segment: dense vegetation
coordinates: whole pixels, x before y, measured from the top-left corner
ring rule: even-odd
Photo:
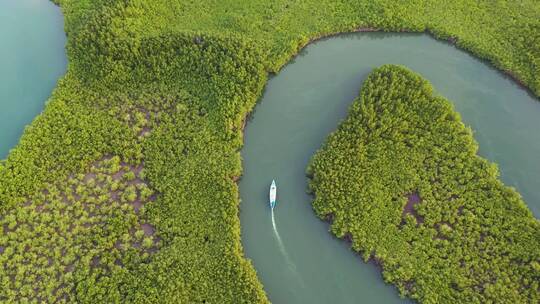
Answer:
[[[442,39],[449,39],[514,75],[536,94],[540,93],[539,53],[540,4],[533,0],[516,2],[436,1],[285,1],[54,0],[64,11],[69,65],[67,74],[59,83],[43,113],[27,128],[18,145],[0,165],[0,219],[6,225],[0,237],[3,264],[1,301],[21,297],[86,302],[200,302],[215,303],[268,302],[251,264],[243,258],[239,232],[237,187],[234,181],[241,173],[239,149],[242,143],[242,122],[260,96],[269,71],[276,71],[309,40],[325,35],[367,27],[394,30],[430,31]],[[144,168],[144,177],[136,177],[156,196],[137,213],[113,193],[112,169],[99,172],[101,163],[110,159],[119,160],[124,168]],[[133,259],[142,250],[133,245],[142,240],[130,232],[143,224],[151,225],[159,239],[151,253]],[[127,186],[125,200],[142,199],[142,190]],[[33,277],[37,282],[42,274],[57,274],[50,284],[32,284]],[[74,229],[65,227],[65,217],[75,211]],[[100,210],[92,215],[72,209],[72,205]],[[91,173],[103,181],[90,185],[83,177]],[[45,236],[33,227],[59,227]],[[64,248],[70,247],[70,260],[58,260]],[[108,228],[97,234],[91,234],[93,225]],[[50,248],[51,254],[35,255],[34,251]],[[123,241],[122,250],[112,249],[119,239]],[[73,275],[62,271],[62,267],[73,267]],[[70,185],[80,187],[80,193],[70,191]],[[21,242],[36,250],[18,247]],[[120,207],[97,208],[103,204]],[[103,267],[95,267],[96,258]]]
[[[477,155],[477,146],[470,131],[460,120],[459,116],[444,98],[434,96],[432,86],[418,75],[402,67],[389,65],[374,70],[364,83],[360,95],[351,106],[349,115],[314,157],[309,165],[308,174],[312,176],[310,186],[315,195],[313,206],[318,216],[332,221],[331,230],[336,236],[351,239],[353,249],[362,253],[364,260],[373,259],[382,267],[385,280],[396,285],[402,294],[426,303],[538,303],[540,299],[540,223],[527,208],[518,193],[499,182],[497,168]]]
[[[0,222],[0,228],[3,232],[0,241],[0,263],[5,266],[0,269],[2,284],[0,296],[15,301],[35,300],[49,302],[67,299],[71,294],[81,292],[77,299],[91,298],[93,286],[107,284],[108,274],[116,270],[120,271],[124,265],[143,263],[149,260],[149,256],[157,251],[159,242],[152,225],[144,222],[145,205],[154,199],[153,192],[144,180],[144,172],[141,164],[133,166],[121,162],[120,157],[107,157],[92,165],[88,173],[70,177],[64,181],[49,185],[31,201],[26,202],[19,208],[6,212]],[[76,286],[76,282],[82,279],[88,284],[81,289],[83,285]]]

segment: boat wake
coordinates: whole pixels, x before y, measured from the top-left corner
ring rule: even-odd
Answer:
[[[299,281],[303,287],[304,283],[297,271],[296,267],[290,258],[281,239],[281,238],[277,229],[273,209],[271,209],[271,214],[272,224],[274,232],[274,234],[278,242],[279,248],[286,261],[287,265],[288,265],[290,270],[299,278]]]
[[[280,250],[285,257],[289,260],[288,255],[286,252],[285,248],[282,241],[276,226],[276,225],[273,208],[272,210],[271,208],[271,216],[273,229],[279,245],[280,249]]]

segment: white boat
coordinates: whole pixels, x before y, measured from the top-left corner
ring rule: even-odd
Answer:
[[[277,193],[277,189],[276,184],[274,179],[270,187],[269,196],[270,205],[271,209],[275,209],[273,208],[275,207],[277,202],[276,199]]]

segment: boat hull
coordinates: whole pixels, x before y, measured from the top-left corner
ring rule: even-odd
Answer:
[[[277,195],[277,187],[275,181],[273,180],[271,185],[270,187],[269,196],[270,208],[273,209],[274,209],[277,203],[276,197]]]

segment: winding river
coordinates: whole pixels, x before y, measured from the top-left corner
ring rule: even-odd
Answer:
[[[374,265],[362,263],[359,255],[353,254],[345,242],[335,239],[327,232],[328,226],[314,216],[306,190],[305,168],[309,159],[345,115],[363,80],[372,69],[386,63],[403,64],[426,77],[440,93],[453,101],[465,122],[473,128],[480,145],[480,154],[499,164],[503,181],[518,189],[535,215],[540,218],[540,164],[537,158],[540,152],[540,103],[506,77],[483,62],[445,43],[420,34],[357,33],[337,36],[311,44],[267,84],[266,91],[246,128],[243,155],[244,175],[240,182],[242,239],[246,255],[251,258],[270,298],[275,303],[391,303],[404,302],[393,287],[383,283],[380,273]],[[55,84],[66,68],[65,39],[61,11],[47,0],[0,0],[0,67],[0,160],[15,145],[24,128],[42,109]],[[268,186],[274,177],[278,185],[278,205],[272,217],[267,201]]]
[[[499,165],[503,182],[517,188],[536,217],[540,217],[540,131],[540,103],[511,80],[485,63],[450,45],[422,34],[355,33],[337,36],[319,41],[308,46],[276,76],[268,82],[265,93],[245,130],[245,145],[242,152],[244,173],[240,183],[242,240],[246,256],[251,259],[270,299],[275,303],[394,303],[406,301],[399,298],[396,289],[383,283],[380,272],[373,265],[362,263],[359,255],[353,254],[345,242],[332,237],[328,231],[328,225],[316,218],[311,208],[311,198],[306,193],[307,182],[304,172],[309,159],[344,117],[351,102],[358,94],[362,81],[372,69],[386,63],[406,65],[429,80],[440,94],[452,100],[465,123],[471,127],[480,146],[480,154]],[[273,219],[268,206],[268,188],[274,177],[278,187],[278,203]]]

